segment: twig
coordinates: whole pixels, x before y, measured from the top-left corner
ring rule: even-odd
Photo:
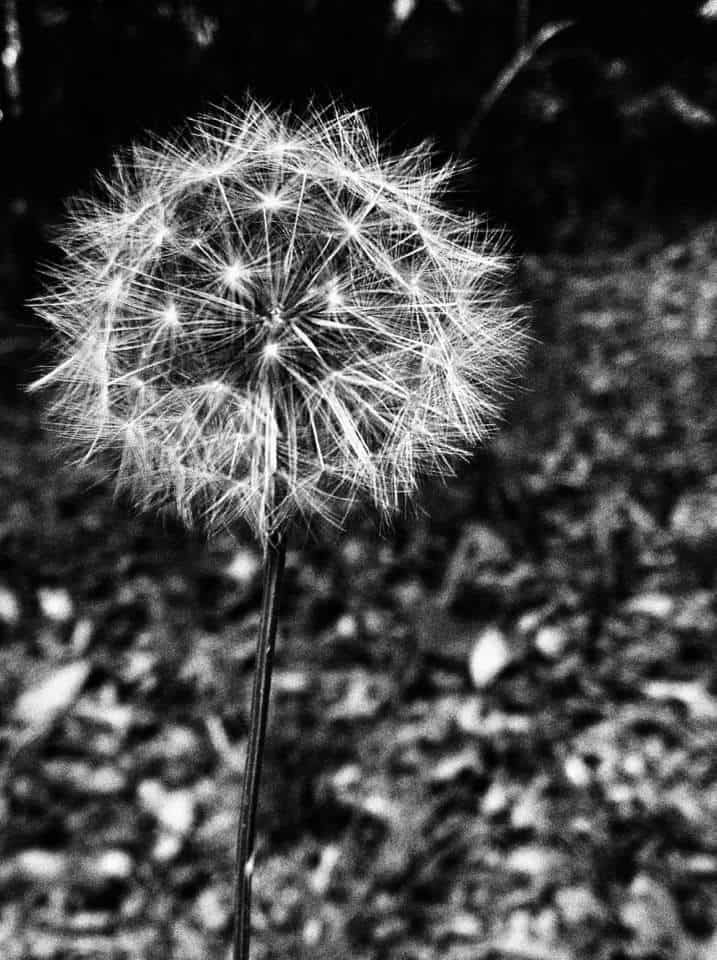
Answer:
[[[19,67],[19,62],[22,51],[21,33],[16,0],[5,0],[3,7],[3,49],[0,57],[3,73],[3,84],[7,102],[7,114],[18,118],[22,110],[21,97],[21,85]]]
[[[484,117],[488,113],[521,71],[528,65],[542,47],[559,33],[574,25],[575,21],[565,20],[554,23],[547,24],[538,31],[528,43],[522,46],[500,73],[491,87],[482,97],[476,110],[458,138],[457,147],[460,152],[464,152],[470,145]]]

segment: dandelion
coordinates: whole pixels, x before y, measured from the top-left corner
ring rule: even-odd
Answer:
[[[340,526],[356,499],[368,500],[383,516],[396,512],[424,475],[444,476],[488,436],[496,420],[505,386],[520,362],[524,340],[518,317],[502,296],[507,261],[477,218],[450,212],[442,201],[456,168],[449,164],[432,169],[427,146],[393,157],[382,154],[360,112],[315,111],[305,120],[252,102],[240,110],[217,112],[194,123],[184,140],[134,148],[102,185],[102,199],[86,199],[73,208],[60,239],[65,261],[52,272],[48,293],[36,302],[36,310],[55,328],[60,359],[32,388],[53,387],[49,419],[78,462],[101,461],[141,508],[174,507],[184,522],[212,531],[248,524],[265,551],[265,588],[237,853],[236,959],[247,957],[256,793],[265,727],[277,602],[287,531],[294,519],[321,516]]]

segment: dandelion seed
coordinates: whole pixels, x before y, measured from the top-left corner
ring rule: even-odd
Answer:
[[[174,303],[169,303],[164,309],[161,314],[162,323],[170,327],[179,327],[181,324],[178,309]]]
[[[355,240],[359,235],[359,226],[354,222],[347,218],[342,218],[341,223],[341,227],[346,236],[350,239]]]
[[[282,158],[287,154],[296,153],[300,151],[300,146],[298,142],[293,140],[278,136],[276,140],[267,144],[266,150],[268,155]]]
[[[339,291],[337,281],[333,281],[329,283],[326,294],[326,303],[330,310],[335,311],[341,307],[343,303],[343,297]]]
[[[221,276],[224,284],[231,289],[235,290],[239,289],[246,277],[245,267],[237,260],[223,269]]]
[[[260,207],[265,211],[274,211],[279,209],[284,206],[284,202],[278,194],[272,193],[265,193],[260,196]]]
[[[160,247],[171,235],[171,229],[166,225],[162,223],[156,230],[152,238],[152,243],[154,247]]]
[[[106,299],[111,303],[115,303],[121,296],[123,288],[123,278],[119,275],[115,275],[110,281],[106,290]]]

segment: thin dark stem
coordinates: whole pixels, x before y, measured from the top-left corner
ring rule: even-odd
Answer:
[[[286,550],[286,534],[282,532],[270,536],[265,555],[262,607],[256,654],[248,742],[239,812],[234,879],[234,907],[233,960],[248,960],[251,930],[251,889],[254,861],[255,822],[264,745],[265,741],[277,620],[279,595]]]

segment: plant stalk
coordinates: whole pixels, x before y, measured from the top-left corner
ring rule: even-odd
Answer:
[[[248,742],[239,812],[234,875],[234,898],[233,960],[249,960],[251,928],[251,890],[254,862],[255,823],[267,722],[280,590],[286,551],[286,532],[280,531],[269,536],[264,561],[262,608],[256,651],[256,658],[250,714]]]

